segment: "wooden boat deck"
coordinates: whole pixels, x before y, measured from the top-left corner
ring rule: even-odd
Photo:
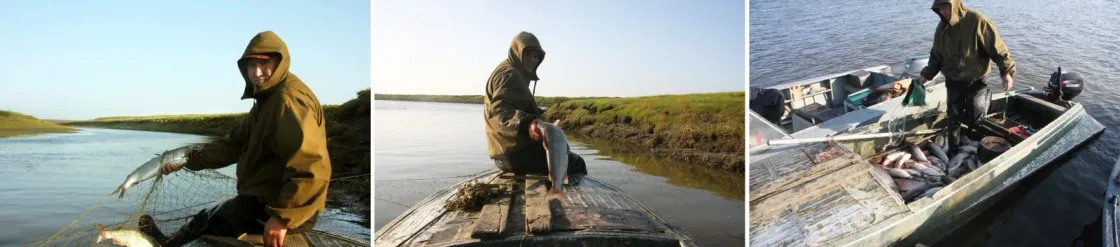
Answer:
[[[284,246],[295,247],[325,247],[327,246],[348,247],[369,246],[368,243],[363,243],[344,237],[329,233],[318,231],[311,231],[301,234],[287,235],[284,242]],[[232,238],[206,235],[202,237],[198,242],[205,242],[211,246],[236,247],[249,247],[264,246],[262,235],[256,234],[243,234],[237,238]]]
[[[763,246],[815,246],[827,241],[840,238],[882,221],[909,214],[909,210],[897,194],[893,181],[889,175],[842,146],[823,143],[785,151],[750,164],[751,243]]]
[[[578,179],[574,178],[563,189],[568,201],[566,206],[560,200],[545,196],[548,178],[541,176],[518,176],[494,170],[466,182],[477,181],[496,184],[514,180],[523,190],[514,192],[512,196],[483,206],[480,211],[448,211],[443,208],[445,202],[457,192],[459,185],[442,190],[423,200],[393,221],[378,229],[374,242],[375,246],[622,246],[694,246],[693,241],[620,190],[589,177]]]

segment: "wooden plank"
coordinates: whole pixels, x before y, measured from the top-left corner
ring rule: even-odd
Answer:
[[[475,223],[475,227],[471,235],[471,238],[482,239],[490,239],[500,237],[508,216],[508,204],[495,203],[493,204],[485,204]]]
[[[526,185],[524,191],[525,205],[524,209],[525,215],[525,229],[527,233],[532,234],[547,233],[551,231],[551,214],[548,199],[546,185],[546,180],[530,179],[525,180]]]
[[[545,180],[549,180],[548,176],[544,175],[516,175],[512,173],[504,173],[499,176],[500,179],[525,180],[526,179]]]
[[[826,246],[830,242],[870,228],[877,227],[881,223],[897,217],[904,217],[910,210],[897,198],[898,194],[879,182],[873,165],[869,163],[858,163],[777,193],[769,197],[750,202],[750,213],[751,245],[770,246],[792,245],[797,246]]]
[[[207,243],[216,246],[248,247],[265,246],[263,242],[263,236],[259,234],[243,234],[235,239],[233,238],[207,235],[203,236]],[[285,236],[284,241],[284,246],[291,247],[308,247],[312,246],[305,239],[302,234],[290,234]]]
[[[838,145],[831,145],[827,143],[818,143],[787,150],[777,154],[760,157],[750,162],[749,167],[750,175],[749,180],[750,198],[752,202],[801,184],[845,167],[863,163],[858,155],[844,149]]]

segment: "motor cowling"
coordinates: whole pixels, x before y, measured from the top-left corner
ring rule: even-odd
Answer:
[[[1054,101],[1058,100],[1069,101],[1079,95],[1084,89],[1085,80],[1078,72],[1064,71],[1059,67],[1057,71],[1052,74],[1045,90],[1046,92],[1048,101]]]

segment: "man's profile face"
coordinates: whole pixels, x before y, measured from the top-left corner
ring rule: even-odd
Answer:
[[[267,81],[272,74],[276,66],[276,61],[267,55],[257,54],[249,55],[245,61],[245,74],[252,83],[259,86]]]
[[[541,60],[541,52],[537,50],[532,49],[528,49],[523,56],[523,62],[526,67],[526,69],[532,72],[535,72]]]
[[[951,3],[945,3],[937,6],[937,11],[941,16],[946,21],[950,20],[951,16]]]

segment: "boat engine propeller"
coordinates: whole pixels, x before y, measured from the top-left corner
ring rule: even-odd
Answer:
[[[1058,67],[1058,70],[1052,74],[1047,85],[1044,89],[1045,93],[1045,100],[1056,103],[1067,103],[1080,94],[1083,90],[1085,81],[1078,72],[1062,71],[1061,67]]]

